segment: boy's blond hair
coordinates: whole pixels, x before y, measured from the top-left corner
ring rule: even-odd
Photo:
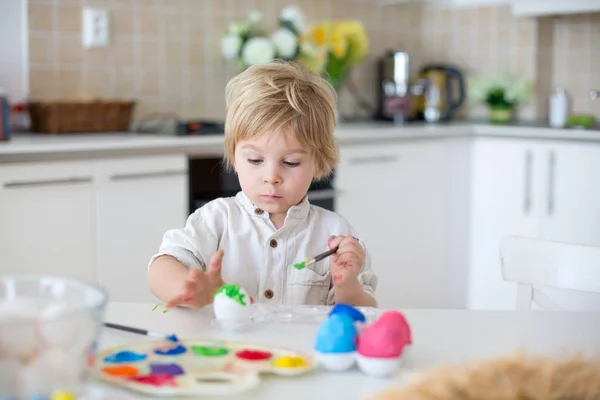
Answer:
[[[229,81],[226,87],[226,98],[227,112],[225,124],[225,160],[230,168],[233,164],[236,145],[241,141],[269,132],[279,132],[292,135],[297,141],[313,155],[317,177],[322,178],[328,176],[338,161],[338,151],[335,143],[334,130],[336,124],[335,117],[335,96],[331,86],[322,78],[298,65],[288,62],[274,61],[269,63],[252,66]]]

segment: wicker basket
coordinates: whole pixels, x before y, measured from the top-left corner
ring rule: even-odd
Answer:
[[[135,101],[104,101],[100,100],[88,101],[52,101],[31,101],[28,105],[31,121],[31,131],[39,133],[75,133],[98,132],[121,132],[129,130],[135,104]]]

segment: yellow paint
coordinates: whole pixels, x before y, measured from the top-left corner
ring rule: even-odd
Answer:
[[[75,395],[69,392],[65,391],[59,391],[52,394],[51,400],[76,400],[76,399]]]
[[[307,365],[306,364],[305,360],[301,357],[293,356],[295,357],[289,356],[283,356],[274,361],[274,365],[277,367],[284,368],[297,368],[304,367]]]

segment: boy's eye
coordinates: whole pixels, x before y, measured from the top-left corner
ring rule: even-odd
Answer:
[[[292,167],[290,168],[296,167],[301,164],[298,162],[292,162],[284,161],[284,165],[288,167]]]
[[[261,163],[263,161],[259,159],[248,159],[247,161],[252,164],[257,165]]]

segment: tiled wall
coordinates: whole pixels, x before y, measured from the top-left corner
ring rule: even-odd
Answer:
[[[181,116],[222,119],[224,114],[223,90],[227,81],[235,72],[220,56],[220,37],[232,19],[244,18],[251,9],[261,10],[268,25],[274,26],[278,12],[291,2],[287,0],[29,0],[31,96],[37,98],[109,97],[136,98],[139,102],[137,118],[156,112],[172,112]],[[536,83],[536,96],[519,114],[526,118],[546,115],[547,97],[554,86],[565,86],[573,95],[576,112],[594,112],[600,118],[600,100],[594,104],[586,98],[587,89],[593,86],[599,89],[600,15],[562,17],[554,19],[517,19],[511,16],[509,7],[485,7],[473,9],[430,9],[412,5],[390,6],[374,6],[366,0],[296,0],[296,4],[304,10],[310,20],[359,18],[364,22],[371,42],[370,52],[365,62],[354,74],[354,80],[362,96],[374,104],[376,96],[375,67],[378,57],[390,48],[404,49],[411,54],[413,71],[425,62],[444,62],[456,64],[468,74],[486,74],[506,70],[523,75]],[[84,4],[110,9],[113,25],[111,46],[104,49],[83,49],[81,45],[81,8]],[[360,113],[346,88],[341,93],[342,110],[345,114]],[[463,115],[485,115],[484,107],[463,109]]]
[[[137,118],[153,112],[174,112],[183,117],[224,118],[224,86],[235,72],[223,59],[220,52],[220,39],[229,23],[234,19],[245,18],[249,11],[257,8],[263,12],[266,26],[274,27],[280,10],[289,4],[287,0],[29,0],[31,79],[31,96],[38,98],[64,98],[102,96],[113,97],[133,97],[140,101]],[[387,48],[396,46],[407,35],[414,39],[417,33],[418,20],[396,7],[383,10],[361,1],[352,3],[347,0],[302,0],[296,2],[313,22],[325,18],[360,18],[365,24],[372,42],[371,51],[364,64],[356,72],[356,82],[367,98],[375,99],[375,58]],[[84,4],[110,9],[113,25],[111,46],[107,48],[83,49],[81,45],[81,8]]]

